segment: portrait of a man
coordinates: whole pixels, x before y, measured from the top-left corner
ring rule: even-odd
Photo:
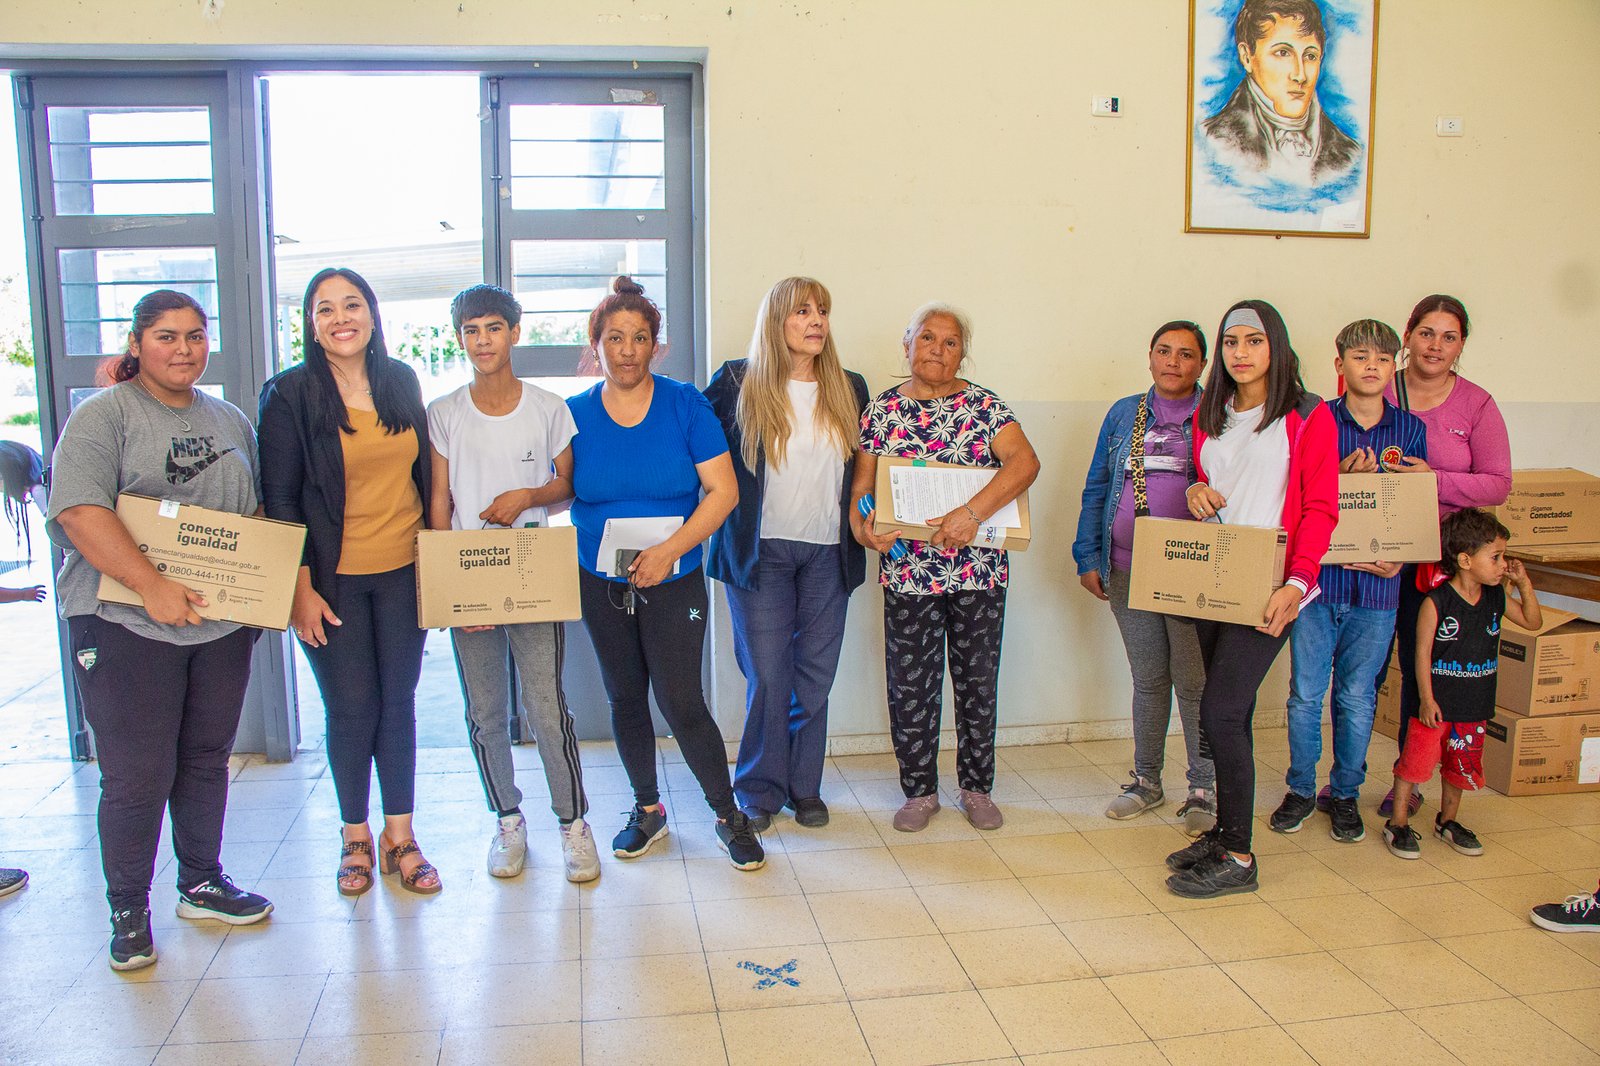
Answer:
[[[1237,229],[1247,231],[1364,234],[1372,100],[1371,86],[1377,11],[1376,0],[1192,0],[1191,135],[1188,229]]]

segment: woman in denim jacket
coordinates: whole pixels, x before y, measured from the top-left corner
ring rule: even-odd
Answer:
[[[1163,324],[1152,337],[1148,363],[1154,384],[1146,393],[1127,397],[1114,404],[1103,422],[1086,480],[1073,554],[1084,589],[1109,604],[1122,636],[1133,677],[1134,766],[1131,783],[1106,808],[1108,818],[1129,819],[1166,802],[1161,779],[1174,689],[1177,695],[1187,752],[1188,797],[1178,810],[1187,834],[1197,836],[1215,825],[1214,766],[1200,751],[1199,710],[1205,675],[1194,625],[1186,619],[1128,608],[1134,517],[1190,518],[1183,495],[1193,478],[1191,417],[1201,397],[1197,383],[1206,361],[1206,341],[1200,326],[1184,320]]]

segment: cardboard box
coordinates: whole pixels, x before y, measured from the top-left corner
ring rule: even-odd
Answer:
[[[570,526],[547,528],[512,528],[418,532],[416,547],[416,573],[419,627],[432,628],[575,620],[581,618],[576,529]]]
[[[1339,520],[1323,563],[1328,565],[1361,562],[1434,562],[1440,557],[1437,479],[1430,475],[1383,473],[1341,474],[1339,478]]]
[[[1182,520],[1136,517],[1129,601],[1130,607],[1166,614],[1260,626],[1271,594],[1283,584],[1287,534],[1283,530]]]
[[[1536,631],[1523,630],[1508,619],[1502,619],[1496,702],[1518,714],[1529,716],[1556,715],[1600,709],[1600,624],[1587,621],[1574,614],[1541,604],[1542,626]]]
[[[1398,668],[1391,668],[1385,673],[1383,682],[1378,687],[1377,702],[1374,725],[1374,731],[1398,741],[1401,718],[1401,675]]]
[[[306,532],[304,525],[223,512],[123,492],[117,499],[116,513],[140,549],[162,574],[205,595],[207,606],[195,609],[202,618],[278,630],[287,629]],[[143,606],[141,597],[112,578],[102,575],[97,597],[106,602]]]
[[[1558,794],[1600,791],[1600,714],[1580,714],[1528,717],[1497,707],[1496,717],[1485,725],[1483,764],[1487,786],[1507,796]]]
[[[1511,544],[1517,546],[1595,542],[1600,528],[1600,478],[1571,468],[1513,470],[1513,484],[1507,502],[1493,509],[1493,513],[1512,533]]]
[[[900,529],[906,539],[926,541],[934,535],[935,527],[923,523],[896,521],[893,504],[895,471],[920,468],[957,470],[969,473],[991,469],[923,460],[878,456],[874,498],[877,504],[873,532],[882,535]],[[981,527],[974,546],[1020,551],[1026,550],[1031,539],[1031,526],[1028,494],[1025,490],[1016,501],[1020,521],[1016,525]],[[918,516],[924,518],[941,517],[963,501],[957,501],[933,514]],[[986,543],[985,534],[990,533],[990,539]]]

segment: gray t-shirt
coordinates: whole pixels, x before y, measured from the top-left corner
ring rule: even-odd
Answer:
[[[54,450],[46,529],[52,540],[67,552],[57,583],[58,611],[63,618],[92,614],[124,626],[140,636],[179,645],[193,645],[217,639],[239,628],[238,624],[207,620],[196,626],[170,626],[154,622],[142,608],[101,602],[97,597],[100,574],[74,547],[57,520],[63,511],[83,504],[115,509],[118,493],[127,492],[238,514],[253,514],[258,508],[259,463],[254,429],[240,409],[196,389],[191,407],[174,410],[192,427],[187,430],[134,380],[107,388],[81,403],[71,415]]]

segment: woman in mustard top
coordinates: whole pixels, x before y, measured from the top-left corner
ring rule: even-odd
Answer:
[[[429,498],[430,469],[426,419],[416,374],[387,354],[375,295],[364,279],[346,268],[325,269],[312,278],[304,297],[305,361],[268,381],[262,393],[259,421],[263,497],[268,517],[306,524],[309,533],[290,620],[306,651],[326,706],[328,756],[343,820],[338,888],[344,895],[359,895],[371,887],[374,853],[367,808],[372,768],[376,764],[386,825],[378,841],[382,872],[399,872],[403,888],[429,895],[443,887],[438,874],[417,849],[412,830],[416,751],[415,698],[426,631],[418,628],[413,560],[415,535],[424,525],[423,501]]]

